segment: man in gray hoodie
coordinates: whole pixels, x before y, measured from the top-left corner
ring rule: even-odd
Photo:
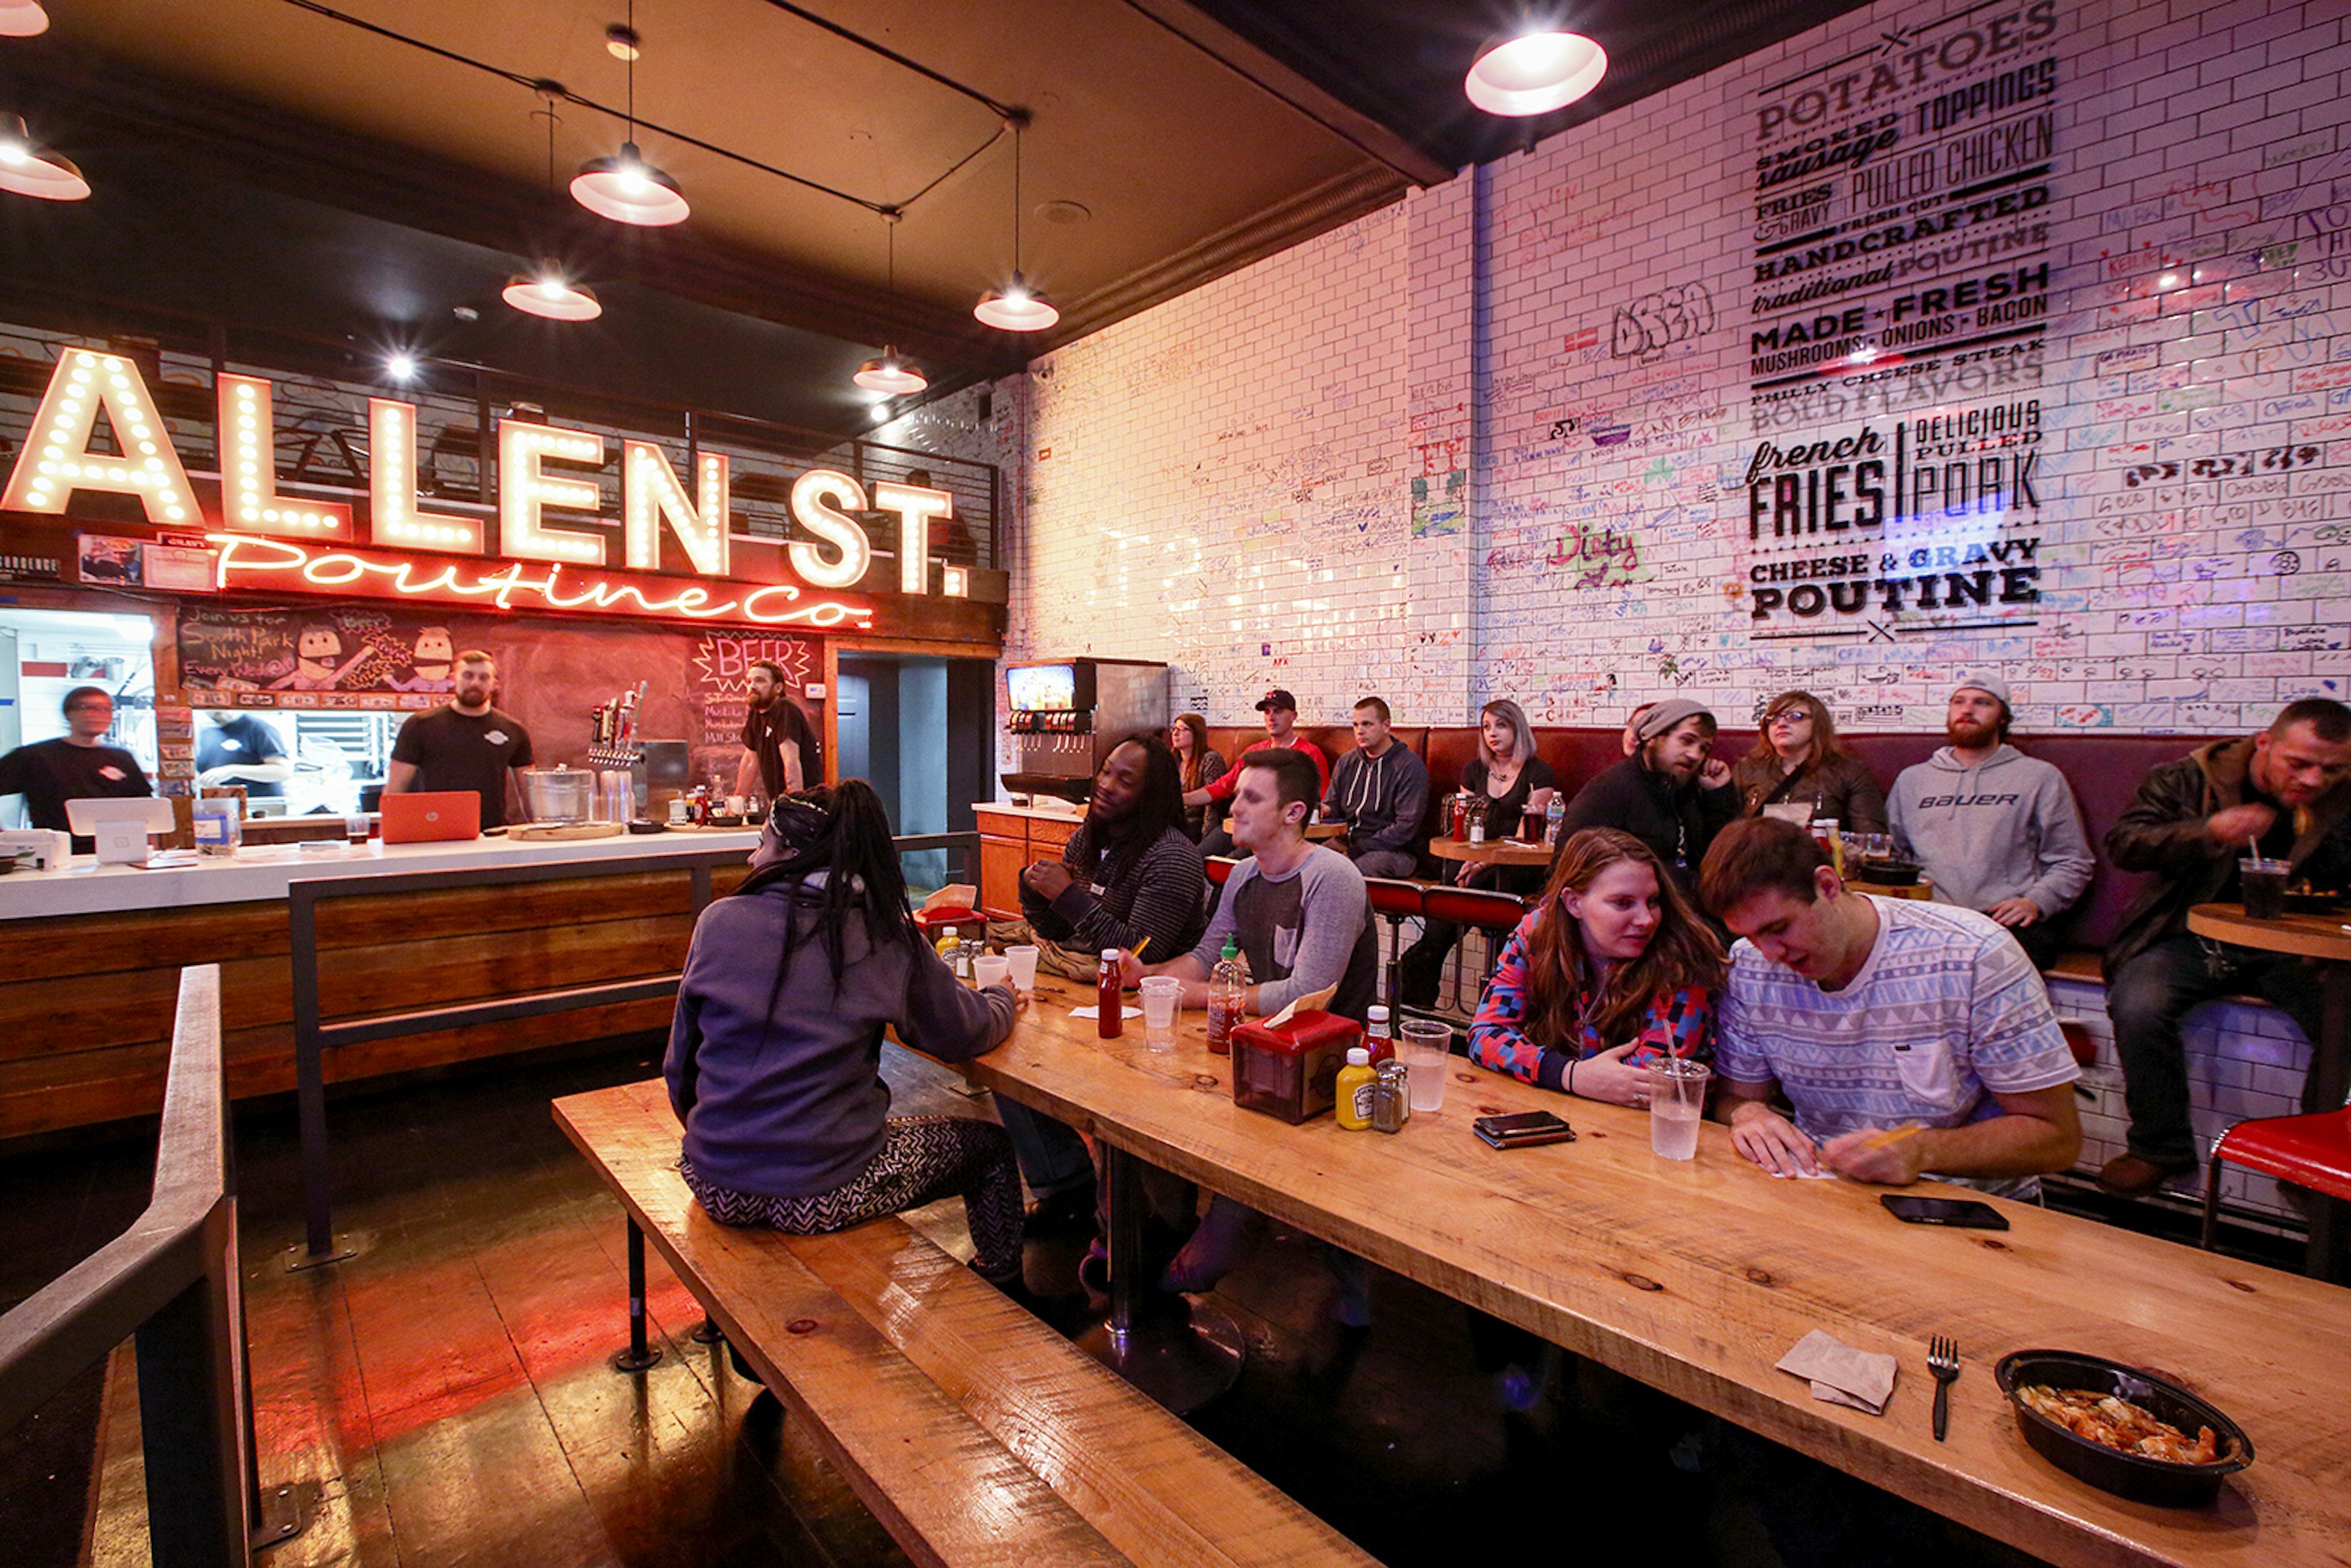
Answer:
[[[1417,863],[1416,841],[1426,810],[1429,781],[1426,767],[1416,753],[1391,736],[1389,705],[1379,696],[1367,696],[1353,706],[1352,718],[1355,747],[1336,759],[1321,809],[1326,821],[1343,821],[1347,826],[1343,851],[1366,876],[1411,877]]]
[[[2078,899],[2094,875],[2095,861],[2073,793],[2062,774],[2051,764],[2023,756],[2006,742],[2012,721],[2007,685],[1996,671],[1964,672],[1948,702],[1946,730],[1951,744],[1899,774],[1888,800],[1891,831],[1932,880],[1936,899],[1983,913],[2008,928],[2037,967],[2046,969],[2059,953],[2053,920]]]

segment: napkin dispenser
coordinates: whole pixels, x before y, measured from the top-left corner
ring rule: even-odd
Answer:
[[[1349,1049],[1364,1043],[1364,1028],[1353,1019],[1324,1011],[1306,1009],[1288,1018],[1243,1023],[1231,1030],[1231,1076],[1234,1102],[1241,1107],[1268,1113],[1295,1125],[1334,1108],[1335,1081]]]

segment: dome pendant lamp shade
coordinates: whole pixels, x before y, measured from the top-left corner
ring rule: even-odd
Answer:
[[[1583,98],[1596,87],[1607,69],[1607,54],[1593,39],[1568,32],[1540,32],[1527,34],[1495,46],[1481,54],[1466,77],[1465,93],[1477,108],[1499,116],[1525,117],[1549,113]]]
[[[1055,325],[1061,317],[1057,308],[1029,289],[1022,276],[1017,271],[1006,288],[986,290],[974,310],[975,317],[985,324],[1005,330],[1024,332],[1043,330]]]
[[[77,166],[60,154],[39,148],[33,143],[21,118],[0,116],[0,191],[54,201],[78,201],[89,197],[92,191]]]
[[[570,193],[581,205],[603,217],[638,226],[666,226],[684,221],[691,210],[675,180],[644,161],[637,145],[630,141],[615,156],[595,159],[586,163],[569,183]]]
[[[1015,111],[1007,120],[1014,135],[1014,272],[1006,287],[986,289],[974,308],[974,316],[984,324],[1007,331],[1028,332],[1048,329],[1060,319],[1060,311],[1028,286],[1019,266],[1022,220],[1021,195],[1021,136],[1029,119],[1025,111]]]
[[[914,364],[900,358],[894,346],[886,346],[882,356],[863,361],[853,375],[855,384],[866,390],[887,396],[905,396],[918,393],[927,389],[928,380]]]
[[[509,278],[501,294],[505,302],[516,309],[548,319],[562,321],[584,321],[596,319],[601,313],[601,302],[590,288],[568,282],[550,261],[535,276],[517,276]]]
[[[0,37],[24,37],[36,36],[47,30],[50,20],[42,5],[35,0],[0,0]]]

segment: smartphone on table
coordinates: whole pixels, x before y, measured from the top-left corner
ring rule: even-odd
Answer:
[[[1938,1225],[1960,1228],[2004,1230],[2011,1228],[2008,1219],[1989,1205],[1980,1201],[1893,1194],[1881,1195],[1880,1202],[1893,1215],[1907,1223]]]
[[[1473,1121],[1473,1132],[1482,1140],[1498,1150],[1574,1141],[1577,1136],[1568,1123],[1549,1110],[1508,1114],[1481,1116]]]

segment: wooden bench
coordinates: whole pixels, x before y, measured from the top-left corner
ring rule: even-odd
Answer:
[[[831,1236],[799,1237],[720,1226],[700,1210],[675,1167],[681,1133],[659,1079],[564,1098],[553,1105],[556,1121],[621,1199],[630,1219],[793,1415],[802,1419],[862,1500],[916,1563],[1018,1568],[1122,1563],[1182,1568],[1266,1568],[1373,1563],[1358,1548],[1102,1366],[894,1216]]]

